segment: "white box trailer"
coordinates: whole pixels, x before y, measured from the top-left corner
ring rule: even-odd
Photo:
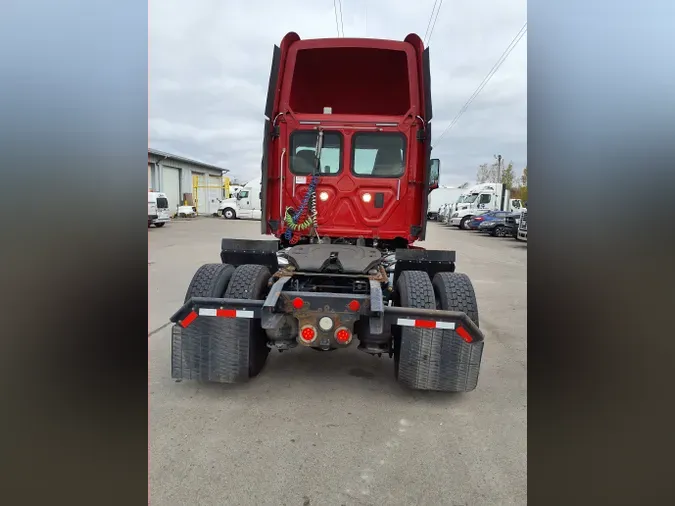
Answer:
[[[427,219],[432,220],[438,220],[438,215],[441,207],[445,204],[450,204],[455,202],[464,190],[455,187],[443,186],[435,189],[430,192],[428,199],[429,204],[428,207]]]

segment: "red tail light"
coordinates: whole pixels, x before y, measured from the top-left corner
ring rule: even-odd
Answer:
[[[477,217],[476,219],[475,217],[476,221],[481,221],[485,219],[482,217]]]
[[[297,297],[294,300],[293,298],[292,304],[295,309],[300,309],[303,307],[304,303],[304,302],[301,298]]]
[[[305,342],[309,343],[313,342],[316,338],[317,334],[316,329],[310,325],[305,325],[300,330],[300,339]]]
[[[338,343],[343,344],[347,344],[351,341],[352,337],[352,333],[346,327],[341,327],[336,330],[335,334],[335,338]]]
[[[356,300],[352,300],[348,305],[348,307],[350,310],[355,312],[359,310],[360,308],[360,303]]]

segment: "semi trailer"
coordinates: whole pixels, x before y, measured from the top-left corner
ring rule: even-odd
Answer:
[[[189,285],[182,305],[172,317],[171,370],[172,378],[224,383],[244,382],[260,374],[271,350],[286,351],[300,346],[324,352],[354,347],[373,356],[393,358],[395,376],[402,385],[414,389],[462,392],[476,389],[484,344],[474,289],[468,275],[457,272],[455,251],[425,249],[414,243],[425,240],[429,193],[439,185],[440,161],[431,157],[431,126],[432,112],[429,52],[418,35],[410,34],[403,41],[348,38],[302,40],[291,31],[274,47],[265,113],[261,168],[262,202],[261,232],[269,238],[257,240],[222,238],[219,262],[200,266]]]

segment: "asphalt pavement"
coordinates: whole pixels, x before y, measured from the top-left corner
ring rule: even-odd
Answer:
[[[204,263],[218,263],[221,237],[259,238],[260,222],[203,218],[187,221],[175,221],[160,229],[149,228],[149,466],[150,504],[333,506],[348,505],[526,505],[527,359],[527,245],[510,238],[496,238],[430,223],[425,248],[457,250],[457,270],[471,276],[477,295],[481,328],[487,337],[477,390],[462,394],[408,391],[395,382],[392,359],[372,357],[353,348],[326,353],[297,348],[283,353],[272,351],[261,375],[244,385],[201,385],[192,381],[177,382],[170,377],[170,329],[167,318],[182,305],[185,292],[196,269]]]

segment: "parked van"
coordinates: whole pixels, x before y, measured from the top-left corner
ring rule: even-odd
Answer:
[[[261,204],[262,200],[261,189],[261,178],[257,178],[247,183],[237,194],[236,197],[223,200],[219,207],[218,213],[226,219],[233,219],[237,218],[246,219],[253,219],[257,220],[261,219]]]
[[[148,191],[148,227],[153,224],[159,228],[170,221],[170,215],[168,199],[165,193],[159,192],[154,192]]]

